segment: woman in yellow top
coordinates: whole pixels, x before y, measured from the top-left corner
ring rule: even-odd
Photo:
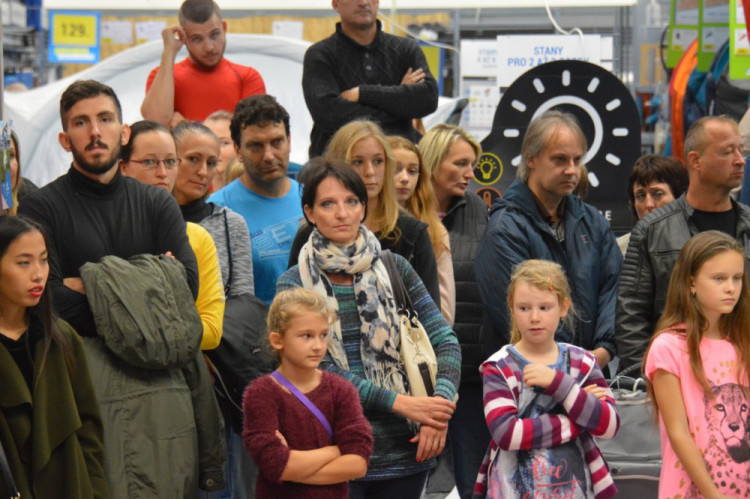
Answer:
[[[175,142],[169,129],[157,123],[143,120],[135,123],[131,127],[131,135],[128,143],[122,148],[120,166],[123,175],[133,177],[141,182],[164,189],[171,193],[177,176],[180,161],[177,155]],[[198,264],[200,284],[196,304],[203,326],[203,335],[200,346],[202,350],[215,349],[219,344],[223,330],[224,296],[220,267],[215,245],[209,233],[201,226],[188,222],[186,228],[190,244],[196,256]]]

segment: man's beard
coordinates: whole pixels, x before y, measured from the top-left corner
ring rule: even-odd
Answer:
[[[71,145],[71,151],[76,165],[86,172],[96,175],[100,175],[109,172],[116,164],[119,158],[121,146],[119,142],[116,142],[115,147],[109,159],[96,163],[89,163],[81,152]],[[98,140],[97,145],[106,147],[109,151],[109,146]],[[91,143],[87,148],[95,144]]]
[[[191,59],[194,64],[200,68],[207,71],[211,70],[217,66],[220,63],[224,53],[226,45],[225,44],[221,51],[220,56],[217,63],[210,66],[206,65],[196,57],[191,55]]]

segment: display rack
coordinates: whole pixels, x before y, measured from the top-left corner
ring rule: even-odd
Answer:
[[[43,42],[44,32],[38,24],[32,21],[37,18],[38,5],[29,7],[20,0],[2,0],[2,7],[3,74],[5,87],[19,81],[29,88],[47,81],[44,77]]]

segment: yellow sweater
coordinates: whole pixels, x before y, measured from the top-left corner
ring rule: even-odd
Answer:
[[[186,230],[189,242],[195,254],[198,263],[199,279],[199,292],[195,303],[203,325],[203,335],[200,346],[201,350],[209,350],[214,349],[218,346],[221,339],[223,327],[223,318],[225,307],[225,299],[220,268],[215,245],[209,233],[199,225],[188,222]]]

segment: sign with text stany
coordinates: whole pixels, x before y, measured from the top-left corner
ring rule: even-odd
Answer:
[[[586,35],[582,37],[578,35],[502,35],[497,37],[498,50],[497,55],[497,81],[499,87],[508,87],[522,74],[538,65],[557,60],[578,60],[597,64],[601,63],[602,42],[600,35]]]

